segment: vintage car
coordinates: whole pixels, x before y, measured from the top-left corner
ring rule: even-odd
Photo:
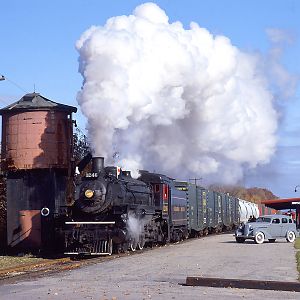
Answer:
[[[299,235],[296,229],[296,225],[294,221],[290,216],[284,215],[266,215],[258,218],[254,221],[245,223],[239,226],[235,233],[236,242],[241,243],[245,242],[246,239],[250,239],[254,240],[258,244],[262,244],[264,241],[269,240],[269,242],[274,242],[278,238],[286,238],[287,242],[293,243],[297,235]]]

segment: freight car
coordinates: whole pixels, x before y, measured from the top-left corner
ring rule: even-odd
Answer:
[[[240,217],[244,207],[251,207],[258,213],[257,206],[229,195],[211,191],[192,183],[179,181],[162,174],[153,173],[146,171],[141,171],[138,179],[132,178],[129,171],[123,171],[115,167],[104,167],[104,158],[94,157],[92,161],[92,171],[86,174],[78,188],[78,196],[68,214],[68,219],[65,223],[64,231],[65,235],[65,253],[69,255],[110,255],[114,251],[123,251],[141,249],[146,245],[161,244],[180,241],[187,238],[205,235],[209,233],[230,230],[237,227],[240,222]]]

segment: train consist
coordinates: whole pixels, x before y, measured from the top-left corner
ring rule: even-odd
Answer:
[[[141,249],[146,245],[162,244],[179,241],[187,238],[205,235],[212,232],[220,232],[233,229],[243,222],[247,221],[250,216],[258,217],[259,209],[257,205],[228,195],[208,190],[198,185],[187,182],[177,181],[167,176],[146,171],[141,171],[138,179],[132,178],[129,171],[123,171],[116,167],[104,167],[104,159],[100,157],[93,157],[92,162],[92,171],[84,176],[78,187],[78,193],[74,204],[70,209],[64,230],[65,238],[65,253],[69,255],[109,255],[114,252]]]

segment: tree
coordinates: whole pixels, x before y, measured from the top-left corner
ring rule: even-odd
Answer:
[[[78,164],[82,158],[86,156],[91,150],[88,140],[85,134],[77,127],[76,126],[73,136],[74,154],[75,164]]]
[[[224,193],[228,193],[232,196],[237,197],[244,200],[256,203],[260,203],[264,200],[276,199],[279,198],[270,191],[264,188],[256,188],[258,187],[247,188],[240,186],[226,186],[212,185],[208,187],[210,188],[209,189],[219,192]]]

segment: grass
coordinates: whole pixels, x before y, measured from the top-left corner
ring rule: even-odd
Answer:
[[[297,269],[300,275],[300,251],[297,251],[296,256],[297,265]],[[300,281],[300,277],[299,275],[299,279]]]
[[[294,245],[295,249],[300,250],[300,237],[295,240],[295,244]]]
[[[300,282],[300,237],[296,239],[294,245],[295,249],[299,251],[296,252],[296,256],[297,268],[299,274],[298,279]]]
[[[38,258],[31,255],[25,255],[21,257],[15,256],[0,256],[0,271],[5,269],[23,266],[30,264],[39,263],[45,260],[41,259],[43,258]]]

